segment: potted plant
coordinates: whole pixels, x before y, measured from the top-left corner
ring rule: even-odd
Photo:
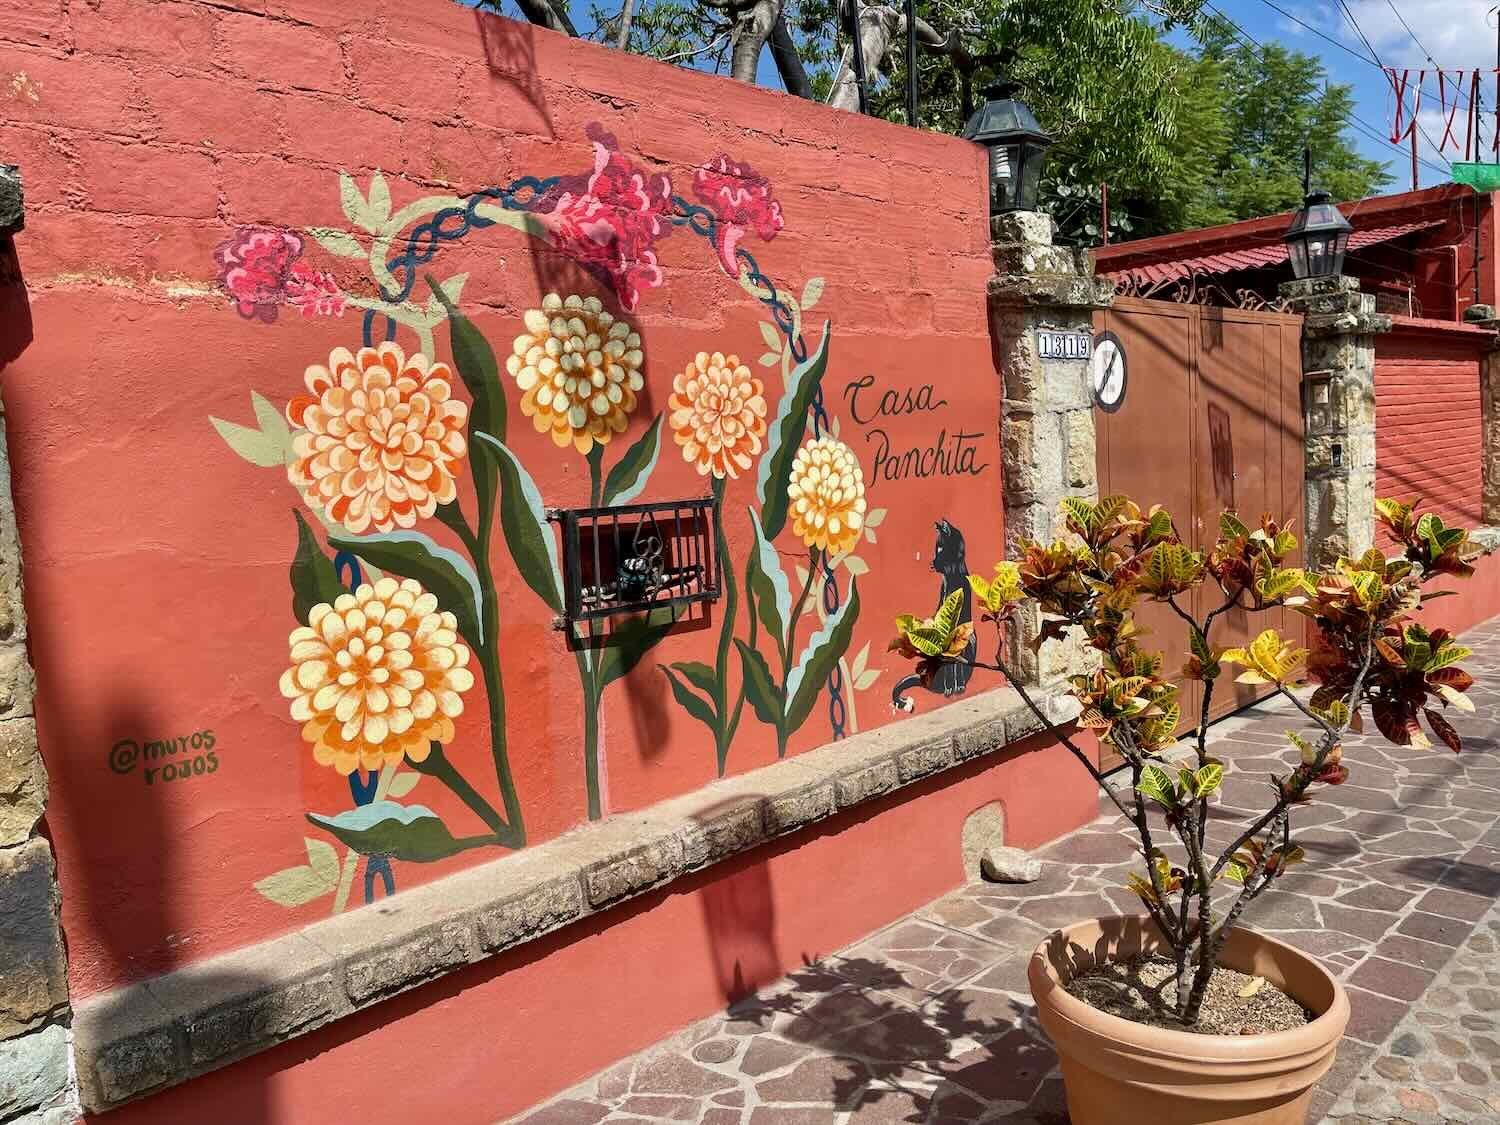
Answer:
[[[1441,574],[1467,576],[1475,549],[1465,532],[1399,501],[1377,500],[1377,513],[1404,549],[1393,559],[1376,550],[1313,572],[1290,564],[1296,538],[1267,516],[1253,530],[1227,511],[1207,552],[1185,545],[1168,513],[1115,495],[1096,502],[1070,497],[1061,504],[1067,535],[1051,544],[1023,543],[1023,557],[969,579],[981,622],[994,624],[997,645],[993,661],[962,661],[1003,674],[1051,733],[1078,758],[1138,834],[1143,870],[1129,878],[1145,914],[1082,920],[1051,935],[1033,954],[1028,975],[1042,1025],[1057,1045],[1074,1125],[1303,1122],[1313,1085],[1331,1065],[1350,1010],[1343,988],[1314,958],[1242,927],[1246,912],[1304,854],[1292,835],[1293,812],[1350,775],[1341,742],[1368,714],[1381,735],[1398,745],[1431,746],[1421,723],[1454,752],[1461,740],[1439,709],[1474,710],[1465,693],[1473,681],[1457,664],[1469,654],[1449,633],[1419,624],[1424,583]],[[1216,682],[1237,672],[1239,682],[1266,685],[1302,713],[1307,733],[1288,732],[1301,763],[1268,781],[1266,808],[1220,849],[1210,845],[1236,827],[1210,811],[1230,764],[1210,755],[1208,718]],[[1067,684],[1082,709],[1077,721],[1123,757],[1129,783],[1118,785],[1037,705],[1006,657],[1006,634],[1027,602],[1041,610],[1037,644],[1072,634],[1085,640],[1096,658]],[[959,622],[961,591],[928,620],[901,615],[892,648],[917,660],[924,677],[961,658],[975,626]],[[1164,603],[1180,618],[1187,642],[1180,678],[1201,684],[1199,715],[1184,733],[1179,691],[1162,653],[1145,650],[1134,610],[1147,601]],[[1217,648],[1214,629],[1231,610],[1262,612],[1288,606],[1310,619],[1313,654],[1268,628],[1243,647]],[[1310,695],[1296,692],[1305,668],[1316,685]],[[1187,609],[1201,590],[1201,618]]]

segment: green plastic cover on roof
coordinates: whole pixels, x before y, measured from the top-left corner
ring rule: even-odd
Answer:
[[[1452,176],[1455,182],[1468,185],[1480,192],[1500,190],[1500,164],[1465,162],[1454,162],[1451,166]]]

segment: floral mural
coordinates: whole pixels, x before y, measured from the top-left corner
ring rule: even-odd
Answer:
[[[384,178],[340,177],[340,198],[351,229],[241,227],[214,252],[220,286],[238,315],[269,326],[287,305],[310,317],[361,311],[363,340],[314,357],[284,406],[252,389],[256,426],[211,419],[228,446],[251,463],[283,472],[299,496],[291,577],[293,617],[280,693],[313,761],[348,779],[350,808],[305,810],[307,821],[325,834],[306,838],[307,864],[269,874],[256,889],[288,907],[331,896],[335,913],[345,908],[362,865],[365,901],[396,889],[395,862],[431,862],[475,848],[521,848],[526,842],[525,803],[513,777],[499,634],[505,608],[494,568],[504,562],[552,613],[565,604],[558,546],[535,477],[511,443],[511,421],[520,417],[588,471],[590,508],[649,499],[664,440],[707,484],[720,511],[717,554],[722,573],[712,662],[658,659],[676,705],[709,732],[721,776],[746,708],[774,733],[778,756],[823,699],[834,738],[858,729],[853,695],[874,683],[868,648],[849,653],[860,606],[861,544],[874,541],[884,510],[868,508],[863,470],[823,405],[832,329],[810,344],[802,319],[823,293],[821,278],[793,291],[761,270],[747,243],[772,241],[783,228],[782,208],[765,176],[724,154],[694,172],[691,200],[674,192],[668,175],[640,168],[599,125],[588,126],[594,166],[579,175],[529,176],[467,196],[431,195],[397,205]],[[699,237],[733,283],[767,310],[759,375],[740,356],[751,341],[723,341],[693,354],[647,356],[639,325],[644,296],[668,281],[655,246],[681,229]],[[497,348],[460,309],[466,274],[439,280],[429,271],[443,246],[500,226],[568,257],[600,286],[596,293],[546,293]],[[583,788],[590,818],[602,816],[599,717],[607,688],[673,642],[676,617],[657,611],[568,627],[581,698]],[[484,824],[484,833],[457,836],[431,807],[402,800],[422,781],[445,787]],[[367,268],[370,286],[340,286],[303,259],[309,246]],[[488,768],[454,723],[481,693],[485,698]],[[724,525],[747,529],[749,557],[732,558]],[[725,504],[729,481],[753,486],[753,504]],[[664,409],[648,418],[648,380],[667,388]],[[781,550],[806,561],[786,572]]]

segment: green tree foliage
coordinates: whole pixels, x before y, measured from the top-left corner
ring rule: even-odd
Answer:
[[[1340,199],[1364,197],[1391,181],[1383,164],[1360,156],[1346,135],[1353,104],[1350,86],[1328,83],[1319,59],[1275,45],[1253,47],[1197,0],[916,0],[921,127],[957,134],[989,83],[1002,78],[1015,85],[1053,138],[1041,205],[1053,214],[1066,240],[1092,245],[1101,241],[1101,183],[1110,186],[1112,240],[1228,222],[1294,208],[1302,199],[1302,151],[1312,146],[1315,182]],[[870,113],[895,121],[906,120],[905,16],[901,0],[588,0],[584,35],[677,65],[728,73],[755,82],[762,53],[767,51],[789,92],[846,108],[857,107],[848,29],[857,17],[867,70]],[[528,17],[555,27],[576,21],[568,0],[514,0]],[[1185,52],[1165,41],[1167,31],[1190,26],[1199,47]]]
[[[1112,206],[1129,217],[1133,237],[1212,225],[1294,209],[1302,203],[1303,148],[1312,149],[1312,181],[1339,199],[1357,199],[1375,193],[1392,181],[1384,164],[1361,156],[1347,136],[1353,105],[1351,86],[1330,83],[1318,58],[1268,43],[1262,50],[1242,43],[1222,21],[1213,19],[1198,25],[1199,51],[1190,55],[1161,43],[1158,50],[1177,57],[1177,133],[1169,142],[1171,174],[1160,184],[1133,182],[1122,176],[1111,176]]]

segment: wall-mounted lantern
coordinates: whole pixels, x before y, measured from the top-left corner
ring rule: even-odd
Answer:
[[[555,624],[564,629],[575,623],[665,608],[676,611],[696,603],[718,600],[720,589],[720,566],[715,547],[718,539],[719,511],[713,498],[579,509],[551,509],[546,515],[562,527],[564,614]]]
[[[1035,211],[1042,169],[1047,148],[1053,139],[1044,131],[1027,105],[1013,96],[1016,88],[1010,83],[998,83],[984,90],[986,101],[970,118],[961,136],[985,146],[988,152],[990,214],[994,215],[1016,210]]]
[[[1345,253],[1353,227],[1332,202],[1327,191],[1312,191],[1306,194],[1304,205],[1295,215],[1284,237],[1290,255],[1294,276],[1299,279],[1339,276],[1342,272]]]

